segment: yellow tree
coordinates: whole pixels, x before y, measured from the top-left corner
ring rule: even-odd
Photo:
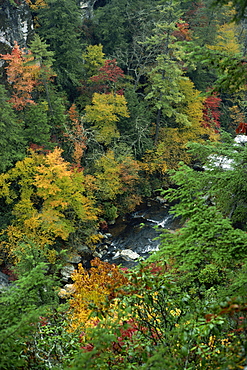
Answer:
[[[241,47],[239,43],[238,42],[238,28],[235,24],[231,23],[226,23],[218,27],[218,33],[216,37],[216,43],[208,48],[219,51],[225,51],[230,54],[236,54],[241,52]]]
[[[216,37],[213,44],[206,45],[209,49],[218,51],[219,52],[227,52],[228,55],[235,55],[241,53],[241,46],[239,41],[241,37],[245,34],[245,30],[239,25],[233,22],[230,22],[234,17],[236,15],[236,11],[230,8],[230,5],[227,4],[223,9],[224,18],[224,22],[218,24]]]
[[[12,207],[12,222],[4,231],[5,238],[1,245],[2,248],[7,248],[7,252],[14,255],[16,247],[22,242],[28,239],[32,241],[41,248],[47,245],[53,246],[58,239],[65,241],[70,241],[72,236],[76,235],[89,243],[97,220],[98,211],[95,206],[93,194],[95,187],[93,178],[90,176],[86,176],[81,172],[70,170],[70,164],[63,160],[61,149],[55,148],[53,152],[43,155],[33,152],[22,161],[17,162],[14,168],[0,177],[1,199]]]
[[[184,145],[189,141],[194,141],[198,142],[203,141],[203,138],[208,138],[213,141],[217,140],[219,137],[215,132],[214,128],[207,127],[203,124],[204,118],[203,112],[204,110],[204,104],[205,98],[202,97],[199,92],[195,87],[192,81],[188,79],[189,80],[180,80],[180,89],[184,96],[184,100],[182,105],[178,107],[179,111],[185,114],[188,119],[189,125],[179,127],[179,130],[184,139]]]
[[[154,174],[159,175],[159,177],[163,179],[168,169],[173,169],[177,168],[180,160],[182,160],[187,163],[189,159],[189,157],[186,152],[185,143],[184,139],[178,128],[161,128],[159,135],[159,139],[156,146],[152,149],[147,151],[144,156],[143,159],[142,167],[148,177],[152,178]]]
[[[48,6],[46,2],[43,0],[34,0],[36,1],[29,0],[25,0],[26,2],[29,6],[31,10],[36,11],[40,9],[44,8]]]
[[[101,261],[96,257],[91,263],[91,268],[89,271],[83,268],[81,264],[78,265],[78,270],[72,275],[73,283],[72,295],[69,301],[70,305],[70,311],[69,315],[71,322],[71,329],[74,330],[82,326],[89,326],[91,325],[96,321],[89,318],[89,316],[93,308],[97,310],[101,316],[106,314],[104,305],[108,299],[111,301],[118,296],[118,292],[120,287],[125,285],[129,282],[127,278],[118,266]]]
[[[129,117],[126,100],[124,96],[112,93],[107,94],[103,94],[95,93],[92,99],[92,104],[85,107],[85,121],[92,124],[92,128],[94,131],[96,140],[99,142],[107,145],[111,143],[112,140],[120,136],[119,132],[117,128],[117,123],[121,117]]]
[[[140,167],[138,162],[133,159],[129,156],[125,156],[124,158],[115,158],[114,152],[112,150],[108,150],[105,154],[100,157],[95,163],[95,173],[98,198],[100,199],[105,217],[109,219],[114,219],[117,215],[118,210],[125,211],[132,211],[136,205],[140,203],[141,199],[136,193],[137,193],[135,188],[140,181],[139,174]]]
[[[100,43],[99,45],[90,45],[86,48],[86,52],[84,53],[83,54],[84,64],[84,68],[88,77],[89,78],[97,73],[100,67],[104,66],[104,58],[105,54],[103,52],[103,47]]]
[[[102,156],[97,160],[95,164],[96,170],[95,174],[97,183],[98,190],[100,193],[100,198],[103,200],[115,200],[117,195],[122,192],[122,185],[120,177],[121,171],[121,166],[115,159],[114,152],[110,149],[106,154]]]

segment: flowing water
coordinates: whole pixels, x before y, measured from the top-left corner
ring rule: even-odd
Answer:
[[[116,258],[119,251],[129,249],[139,254],[142,258],[146,259],[153,251],[157,251],[159,249],[160,241],[158,238],[163,229],[176,229],[179,225],[178,219],[174,218],[174,216],[169,213],[169,206],[156,201],[150,201],[145,204],[142,204],[136,212],[129,214],[124,218],[118,218],[115,224],[109,227],[109,231],[112,235],[111,243],[108,249],[108,253],[102,259],[107,260],[111,263],[116,263],[128,267],[136,265],[139,261],[126,261],[121,256]]]

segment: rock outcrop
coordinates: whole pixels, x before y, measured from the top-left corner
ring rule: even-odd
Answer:
[[[28,5],[25,0],[20,0],[17,6],[14,1],[0,0],[0,53],[5,53],[10,51],[14,44],[14,41],[16,41],[20,47],[25,47],[28,41],[28,38],[31,36],[33,28],[33,22],[31,13]]]

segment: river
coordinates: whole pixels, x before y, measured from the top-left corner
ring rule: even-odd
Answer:
[[[137,260],[131,261],[127,261],[118,254],[127,249],[139,254],[141,258],[145,259],[154,251],[158,250],[160,242],[157,238],[164,228],[173,230],[179,227],[179,220],[169,213],[169,205],[156,200],[149,200],[144,203],[134,212],[129,214],[124,217],[119,217],[114,224],[109,226],[109,232],[112,236],[112,237],[108,246],[108,252],[104,255],[102,259],[111,263],[121,264],[126,267],[134,267],[138,262]]]

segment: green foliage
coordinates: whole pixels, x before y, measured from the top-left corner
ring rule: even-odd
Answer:
[[[65,366],[70,363],[79,350],[81,345],[79,340],[80,332],[76,331],[72,333],[68,330],[68,323],[66,320],[66,311],[65,307],[59,307],[58,310],[55,310],[49,314],[41,317],[36,327],[36,330],[28,343],[26,351],[26,356],[29,362],[28,367],[30,369],[36,370],[53,369],[64,369]]]
[[[205,92],[218,90],[223,105],[228,108],[223,119],[233,133],[231,123],[246,129],[246,90],[245,29],[227,22],[242,17],[246,4],[238,2],[239,10],[234,14],[230,7],[238,5],[236,1],[219,9],[211,7],[211,0],[204,0],[200,3],[159,0],[112,0],[90,1],[92,18],[82,20],[83,5],[74,0],[27,1],[35,17],[36,27],[29,51],[20,49],[16,43],[12,53],[1,57],[8,63],[7,71],[11,100],[17,111],[11,109],[6,91],[0,85],[1,203],[1,259],[11,263],[15,259],[18,280],[0,294],[0,368],[22,370],[67,369],[134,370],[186,369],[190,370],[213,369],[234,369],[246,367],[246,303],[247,192],[246,183],[247,147],[235,144],[224,134],[217,135],[205,127],[203,112]],[[90,273],[81,267],[74,277],[70,305],[58,305],[56,277],[68,245],[71,249],[82,242],[91,247],[100,239],[95,233],[99,213],[105,221],[113,220],[120,214],[133,211],[143,195],[151,196],[154,189],[169,184],[170,188],[164,194],[166,199],[174,204],[173,211],[183,225],[179,230],[162,232],[159,251],[125,275],[116,267],[97,261]],[[24,158],[26,146],[31,144],[37,150]],[[116,289],[120,276],[125,278],[120,289]],[[121,83],[125,72],[129,83]],[[188,141],[204,143],[187,145]],[[70,322],[72,310],[75,320]],[[64,254],[57,253],[62,247]]]
[[[11,105],[8,101],[7,93],[5,90],[3,85],[0,85],[0,141],[0,145],[1,149],[0,154],[1,161],[0,162],[0,172],[4,172],[14,164],[18,160],[23,159],[25,152],[25,142],[22,130],[23,130],[23,126],[21,122],[18,122],[18,119]]]
[[[85,352],[81,350],[72,363],[68,368],[73,370],[86,369],[96,369],[100,370],[117,369],[124,369],[121,367],[116,367],[120,365],[112,367],[109,363],[112,359],[112,353],[109,352],[108,349],[116,339],[116,334],[114,334],[114,329],[110,328],[106,331],[104,327],[96,330],[92,330],[91,335],[90,335],[94,344],[92,351]]]
[[[53,65],[54,69],[57,73],[57,82],[62,85],[63,89],[67,90],[71,94],[76,92],[72,90],[78,85],[78,81],[82,73],[82,49],[80,39],[80,34],[78,31],[81,24],[80,10],[75,1],[61,0],[57,1],[49,0],[47,3],[47,7],[43,8],[38,11],[38,20],[39,26],[37,29],[38,34],[46,40],[49,45],[50,50],[54,51],[54,61]]]
[[[133,86],[129,85],[125,87],[125,93],[124,95],[127,102],[128,109],[130,117],[125,118],[121,116],[117,126],[120,132],[122,141],[126,143],[126,147],[130,150],[131,149],[134,154],[135,158],[140,159],[146,150],[152,148],[153,145],[153,141],[150,134],[150,128],[149,128],[152,115],[150,111],[144,102],[140,99],[138,95],[135,91]]]
[[[245,229],[246,221],[246,175],[244,170],[246,161],[246,146],[234,144],[228,135],[223,135],[221,143],[211,144],[212,145],[191,144],[191,153],[193,158],[204,166],[208,170],[197,172],[190,169],[186,168],[184,173],[184,168],[175,175],[175,181],[182,186],[174,198],[179,199],[183,196],[185,202],[189,202],[198,194],[197,199],[202,196],[207,202],[215,203],[217,208],[222,212],[225,217],[229,217],[234,225]],[[190,217],[190,213],[186,214],[186,208],[182,211],[182,203],[180,203],[178,213],[185,217]],[[223,169],[228,167],[228,171]],[[191,190],[188,188],[190,183]],[[187,180],[187,186],[185,183]]]
[[[106,219],[111,221],[116,219],[118,216],[118,211],[117,207],[110,203],[105,203],[104,206],[104,214]]]
[[[31,144],[36,144],[42,146],[42,145],[47,146],[50,140],[50,134],[51,128],[48,122],[48,104],[45,102],[40,102],[40,104],[32,105],[25,109],[25,124],[24,133],[26,141],[29,145]]]
[[[30,43],[30,49],[34,58],[35,63],[38,63],[45,71],[47,74],[49,71],[49,69],[52,65],[54,61],[53,57],[54,55],[54,51],[49,51],[48,49],[49,45],[45,44],[47,43],[41,39],[38,34],[35,34],[33,39]]]
[[[175,202],[172,211],[183,223],[183,227],[174,233],[166,231],[162,234],[160,251],[152,256],[152,260],[166,259],[179,276],[180,282],[187,289],[195,288],[195,292],[202,292],[213,287],[229,285],[232,280],[232,271],[237,272],[246,261],[246,245],[247,241],[246,232],[233,226],[239,226],[245,229],[246,223],[245,205],[246,201],[245,188],[246,176],[242,166],[245,161],[246,147],[227,142],[227,136],[225,142],[206,146],[199,144],[193,144],[191,152],[195,159],[202,161],[206,169],[198,172],[189,167],[184,165],[172,176],[172,180],[176,186],[164,192],[165,197],[170,201]],[[231,158],[230,169],[223,169],[218,162],[225,163]]]
[[[175,36],[176,26],[182,15],[181,9],[178,8],[175,0],[171,2],[163,2],[158,8],[162,16],[153,29],[151,36],[147,37],[145,43],[147,46],[147,50],[159,50],[158,54],[155,58],[155,62],[148,71],[147,75],[150,86],[147,87],[147,92],[145,99],[149,101],[151,105],[156,110],[156,126],[154,142],[156,146],[158,140],[161,123],[166,127],[170,120],[177,125],[189,126],[190,124],[186,115],[177,109],[177,104],[183,102],[184,96],[179,87],[180,80],[185,79],[184,72],[179,62],[182,57],[182,49]]]
[[[221,213],[213,206],[210,207],[203,204],[204,200],[200,202],[194,200],[194,206],[190,210],[190,216],[183,228],[174,234],[164,233],[161,238],[161,245],[160,252],[153,258],[163,258],[173,262],[173,267],[184,276],[184,284],[189,288],[189,278],[201,285],[205,284],[208,288],[218,284],[222,284],[229,269],[237,269],[240,264],[246,259],[246,250],[247,240],[246,233],[241,230],[234,230],[229,219],[224,219]]]
[[[130,33],[127,25],[125,7],[129,3],[125,0],[118,1],[114,0],[109,2],[103,7],[98,8],[95,13],[95,17],[93,21],[96,26],[95,29],[95,38],[102,44],[104,48],[104,52],[108,55],[113,55],[115,50],[119,47],[123,49],[127,48],[127,43],[130,37]],[[114,28],[114,34],[110,31]]]
[[[8,369],[26,369],[41,370],[55,368],[62,369],[69,361],[79,349],[80,345],[78,338],[80,333],[75,330],[72,334],[68,329],[69,323],[66,318],[67,306],[59,304],[58,291],[60,286],[58,273],[61,266],[57,261],[56,265],[46,263],[48,247],[43,249],[29,241],[24,244],[21,244],[16,251],[18,262],[13,271],[18,277],[6,291],[1,291],[0,300],[1,313],[0,326],[1,335],[0,346],[2,355],[0,362],[1,368]],[[61,263],[65,256],[65,250],[58,256]]]
[[[47,266],[44,262],[39,262],[34,264],[33,268],[27,271],[6,290],[1,292],[0,299],[0,308],[1,312],[0,319],[0,330],[1,334],[0,347],[1,351],[0,366],[3,369],[18,369],[29,368],[29,355],[26,351],[27,343],[32,340],[34,334],[37,329],[36,325],[39,321],[41,316],[45,316],[55,308],[57,304],[57,295],[54,289],[55,281],[46,274]]]

